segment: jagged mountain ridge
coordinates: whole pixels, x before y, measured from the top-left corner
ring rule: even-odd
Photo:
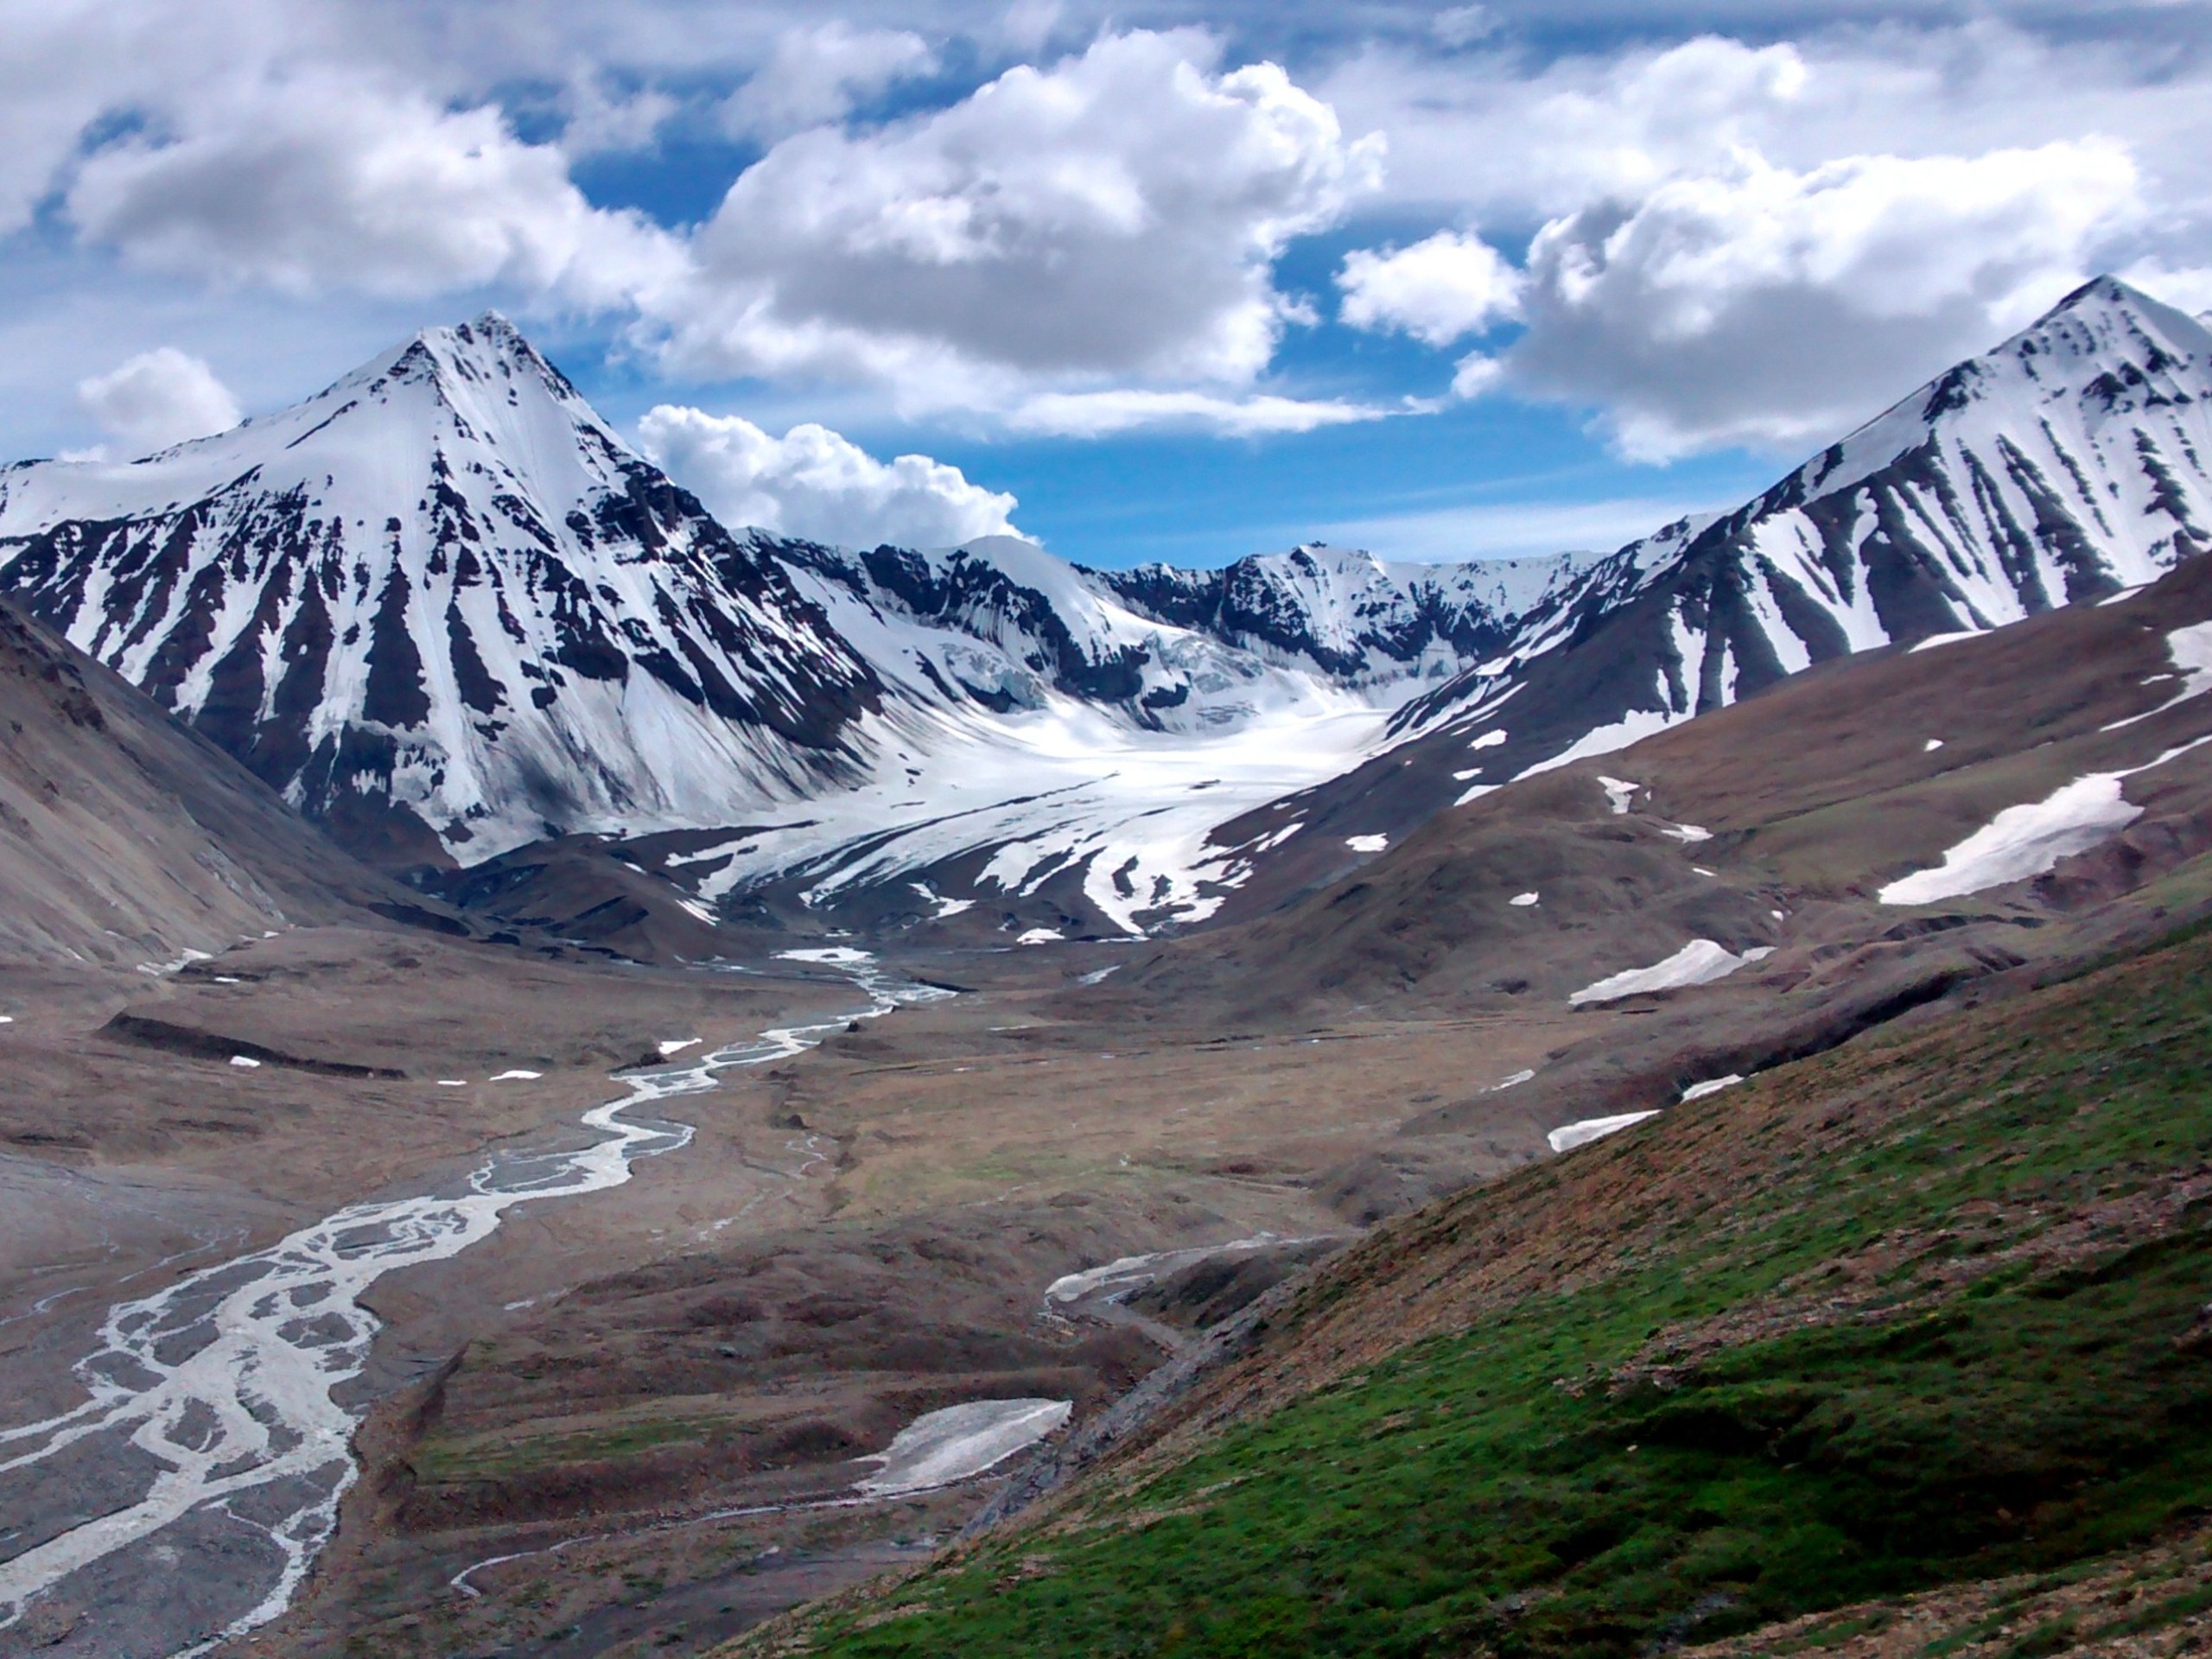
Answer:
[[[1991,626],[2146,581],[2211,543],[2212,334],[2109,278],[2087,286],[1995,353],[1957,366],[1730,515],[1681,523],[1606,556],[1414,568],[1316,545],[1211,571],[1082,569],[1010,537],[939,550],[834,549],[716,526],[690,497],[630,452],[502,320],[429,333],[296,410],[125,468],[26,465],[0,474],[0,582],[340,830],[391,859],[479,860],[557,833],[705,831],[660,873],[714,905],[780,889],[783,913],[902,927],[973,909],[999,926],[1134,930],[1264,906],[1334,875],[1437,811],[1513,777],[1611,749],[1848,652]],[[363,525],[397,500],[396,545],[359,557]],[[363,422],[365,386],[385,415],[350,454],[332,436]],[[315,593],[343,597],[346,621],[317,624]],[[389,411],[414,364],[403,421]]]
[[[1647,710],[1677,717],[1732,701],[1818,662],[1890,644],[1912,644],[1940,633],[1980,631],[2148,582],[2212,543],[2212,334],[2196,321],[2106,277],[2076,290],[2044,317],[1988,354],[1956,365],[1737,510],[1697,530],[1629,544],[1580,603],[1583,617],[1663,594],[1681,628],[1672,654],[1656,653],[1666,687]],[[1407,712],[1413,725],[1465,699],[1494,702],[1498,676],[1479,671]]]
[[[294,408],[131,464],[30,462],[0,472],[0,577],[24,604],[231,753],[348,844],[388,865],[470,863],[570,831],[632,833],[737,824],[992,741],[1002,720],[1043,709],[1084,728],[1076,750],[1116,747],[1127,733],[1211,733],[1301,712],[1335,716],[1402,700],[1467,665],[1449,641],[1510,638],[1517,603],[1545,601],[1573,562],[1444,572],[1387,570],[1370,556],[1312,548],[1230,572],[1249,600],[1192,627],[1173,615],[1215,575],[1084,572],[1010,538],[949,551],[851,553],[719,526],[690,496],[624,446],[565,379],[502,318],[493,315],[423,333]],[[1140,574],[1160,607],[1130,604]]]
[[[975,702],[997,714],[1042,708],[1054,693],[1117,711],[1141,729],[1202,733],[1343,693],[1364,705],[1391,706],[1452,677],[1563,607],[1594,554],[1434,567],[1388,564],[1369,553],[1315,543],[1203,572],[1154,564],[1121,572],[1072,565],[1020,538],[990,537],[953,549],[846,550],[754,533],[757,545],[789,563],[886,680],[911,681],[917,697]]]
[[[1849,653],[1991,628],[2148,582],[2212,544],[2212,334],[2200,322],[2110,278],[2097,279],[1989,353],[1955,366],[1729,514],[1679,524],[1592,564],[1548,630],[1405,703],[1394,719],[1402,746],[1300,798],[1300,818],[1312,829],[1276,879],[1298,886],[1328,878],[1331,864],[1313,853],[1345,836],[1416,823],[1516,777],[1614,749]],[[1229,842],[1268,827],[1255,815],[1220,832]]]
[[[774,561],[722,530],[691,497],[624,447],[575,391],[504,319],[493,314],[454,329],[430,329],[294,408],[130,465],[29,462],[0,473],[0,575],[28,607],[178,714],[355,848],[399,863],[486,855],[580,822],[730,817],[768,800],[801,796],[853,770],[852,726],[880,702],[880,687]]]

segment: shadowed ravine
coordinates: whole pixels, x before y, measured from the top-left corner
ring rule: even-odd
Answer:
[[[719,1071],[784,1059],[857,1019],[950,994],[887,976],[861,952],[804,953],[850,975],[872,1004],[817,1024],[774,1028],[685,1064],[622,1074],[630,1092],[582,1116],[598,1138],[577,1150],[495,1154],[450,1188],[347,1206],[262,1250],[196,1272],[156,1294],[113,1306],[101,1327],[99,1348],[73,1368],[88,1397],[62,1415],[0,1429],[0,1508],[22,1520],[0,1547],[16,1552],[0,1564],[0,1630],[18,1623],[37,1599],[58,1591],[105,1613],[81,1631],[105,1659],[183,1659],[276,1618],[289,1605],[335,1525],[340,1501],[358,1474],[349,1441],[367,1400],[343,1397],[365,1366],[380,1321],[360,1303],[366,1288],[387,1272],[451,1257],[491,1235],[512,1205],[621,1185],[637,1159],[681,1150],[692,1140],[692,1127],[639,1109],[715,1087]],[[152,1580],[171,1587],[158,1598],[138,1593]]]

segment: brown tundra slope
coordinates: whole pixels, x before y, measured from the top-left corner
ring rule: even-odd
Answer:
[[[1154,950],[1083,997],[1094,1019],[1121,1019],[1156,1041],[1205,1024],[1321,1027],[1332,1019],[1566,1013],[1519,1084],[1462,1088],[1334,1173],[1339,1201],[1380,1215],[1446,1190],[1217,1329],[1203,1363],[1186,1360],[1016,1475],[988,1513],[1002,1518],[906,1580],[770,1625],[733,1654],[1624,1654],[1713,1641],[1745,1652],[2175,1651],[2190,1646],[2210,1589],[2198,1526],[2212,1499],[2210,1078],[2212,747],[2195,640],[2212,612],[2212,571],[2193,564],[2142,593],[1967,640],[1821,670],[1622,753],[1527,780],[1450,813],[1354,879],[1274,917]],[[1469,1186],[1471,1143],[1508,1105],[1546,1126],[1651,1113],[1596,1144]],[[1574,1005],[1573,994],[1703,938],[1737,961],[1724,978]],[[1916,872],[1966,868],[2008,817],[2015,878],[1942,896]]]

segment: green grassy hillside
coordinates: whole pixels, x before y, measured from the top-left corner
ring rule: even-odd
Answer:
[[[1043,1510],[885,1593],[836,1605],[735,1650],[909,1656],[1414,1655],[1630,1656],[1956,1582],[2051,1571],[2185,1530],[2212,1494],[2212,944],[2197,936],[1918,1032],[1879,1036],[1681,1108],[1624,1135],[1386,1226],[1316,1278],[1246,1360],[1149,1451],[1111,1465]]]

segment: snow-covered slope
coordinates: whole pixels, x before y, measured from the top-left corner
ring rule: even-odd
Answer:
[[[1605,752],[1753,693],[1812,664],[1869,649],[1985,630],[2144,583],[2212,546],[2212,335],[2202,324],[2107,277],[2087,285],[1990,354],[1958,365],[1728,515],[1676,524],[1582,569],[1566,602],[1532,621],[1513,646],[1406,703],[1394,718],[1400,747],[1299,799],[1308,865],[1276,873],[1279,883],[1327,879],[1309,852],[1351,835],[1414,823],[1516,778]],[[1260,827],[1253,819],[1222,832],[1230,839]]]
[[[135,682],[356,847],[398,862],[483,857],[559,829],[729,821],[764,804],[809,794],[858,771],[852,724],[880,701],[877,683],[772,556],[731,537],[689,496],[620,442],[568,383],[503,319],[491,314],[460,327],[429,330],[292,410],[129,465],[35,462],[0,472],[0,582],[74,643]]]
[[[1609,651],[1641,656],[1643,683],[1573,718],[1675,720],[1734,700],[1815,663],[1868,648],[1989,628],[2145,582],[2212,545],[2212,339],[2199,321],[2105,277],[2078,290],[2037,323],[1986,356],[1957,365],[1729,515],[1629,545],[1598,569],[1573,607],[1574,650],[1589,663],[1596,615],[1611,617]],[[1437,690],[1407,714],[1409,726],[1467,706],[1493,706],[1548,647],[1541,638]]]
[[[35,463],[0,474],[0,582],[361,847],[391,859],[469,862],[554,832],[601,831],[702,904],[891,928],[963,917],[1009,931],[1152,928],[1277,899],[1374,855],[1434,812],[1511,779],[1611,749],[1847,652],[1987,627],[2145,582],[2212,543],[2212,338],[2199,323],[2105,279],[1986,357],[1958,366],[1727,516],[1684,521],[1611,554],[1447,567],[1400,566],[1318,544],[1209,572],[1084,570],[1006,537],[944,550],[842,550],[724,529],[613,437],[567,384],[499,319],[427,334],[296,410],[125,467]]]

